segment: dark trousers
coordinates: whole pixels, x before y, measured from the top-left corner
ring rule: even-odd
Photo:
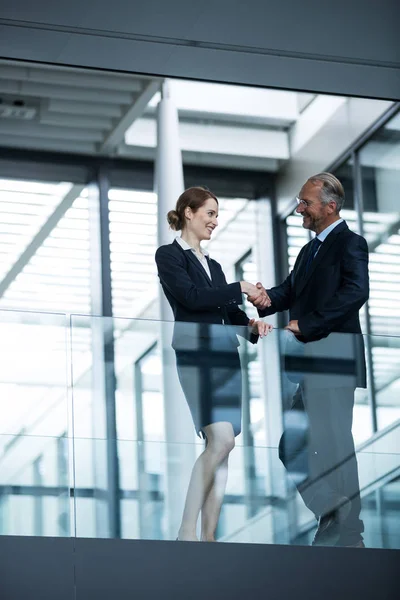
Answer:
[[[306,418],[301,421],[306,425],[301,429],[289,426],[285,429],[279,444],[279,455],[289,474],[293,473],[296,486],[306,505],[317,518],[332,511],[340,502],[340,498],[347,497],[352,501],[350,513],[342,527],[341,542],[350,544],[359,540],[364,529],[360,516],[361,509],[358,470],[353,438],[351,430],[352,426],[354,401],[354,387],[313,388],[305,382],[299,385],[293,399],[292,410],[301,411]]]

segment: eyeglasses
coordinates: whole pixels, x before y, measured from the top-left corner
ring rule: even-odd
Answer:
[[[303,206],[308,207],[312,205],[312,202],[302,199],[301,199],[298,197],[296,197],[296,201],[298,206],[303,205]]]

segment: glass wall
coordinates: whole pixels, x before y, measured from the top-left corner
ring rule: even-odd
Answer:
[[[399,335],[399,311],[398,294],[400,290],[400,128],[400,115],[397,115],[382,127],[362,148],[359,155],[361,178],[361,187],[360,192],[363,205],[363,224],[370,251],[370,291],[369,309],[371,333],[377,336]],[[375,337],[372,351],[373,369],[376,392],[377,420],[379,428],[384,428],[400,418],[400,402],[396,400],[400,387],[400,348],[393,344],[387,343],[386,337]]]
[[[119,537],[139,539],[175,539],[193,463],[204,447],[195,434],[191,420],[186,431],[183,415],[188,409],[175,375],[176,367],[169,343],[162,350],[164,370],[160,358],[161,350],[160,339],[172,332],[173,324],[154,321],[71,316],[73,372],[82,359],[74,350],[74,332],[86,323],[108,335],[113,330],[116,336],[115,369],[115,390],[103,388],[98,378],[102,370],[110,369],[110,359],[96,364],[99,358],[93,349],[89,376],[73,382],[74,428],[74,510],[77,535],[85,537]],[[276,336],[280,340],[279,375],[292,381],[298,373],[296,359],[302,360],[304,376],[310,386],[315,385],[316,398],[339,389],[340,398],[332,394],[335,406],[340,406],[336,434],[342,436],[341,401],[348,385],[353,390],[357,373],[355,369],[353,335],[339,334],[307,347],[304,354],[298,341],[291,344],[286,331],[276,331],[255,346],[243,341],[243,331],[238,327],[236,332],[241,339],[241,371],[243,382],[242,432],[230,457],[227,484],[217,535],[221,541],[269,543],[309,543],[315,530],[315,519],[295,493],[295,485],[310,485],[307,473],[307,425],[300,412],[295,410],[285,423],[286,433],[285,452],[294,452],[292,461],[286,461],[289,478],[279,458],[283,449],[267,445],[255,435],[260,422],[247,421],[246,410],[261,397],[270,405],[280,409],[280,398],[275,395],[275,380],[267,378],[263,391],[249,382],[249,363],[259,363],[261,373],[268,372],[275,353]],[[399,462],[398,425],[380,439],[366,442],[357,451],[358,469],[366,543],[372,547],[395,548],[399,546],[395,501]],[[94,434],[83,437],[77,434],[82,420],[80,405],[82,389],[86,389],[92,403]],[[115,394],[117,412],[115,430],[100,430],[111,394]],[[342,460],[316,478],[316,484],[329,479],[336,470],[346,469],[351,456],[346,453]],[[353,420],[358,431],[363,415],[356,410]],[[371,491],[379,484],[381,502]],[[324,367],[329,363],[341,363],[340,369]],[[388,523],[394,526],[383,539]],[[354,487],[352,500],[359,494]],[[185,324],[190,331],[193,324]]]
[[[195,437],[191,422],[187,433],[181,429],[180,414],[188,409],[177,383],[165,392],[159,342],[160,322],[148,320],[112,319],[94,317],[53,315],[0,311],[1,323],[2,390],[8,406],[1,433],[0,534],[50,536],[121,537],[133,539],[173,539],[181,512],[191,468],[204,445]],[[259,374],[267,373],[275,353],[275,337],[281,337],[282,358],[290,352],[298,353],[298,346],[288,347],[284,332],[276,332],[254,346],[242,341],[241,352],[243,414],[242,431],[230,460],[228,483],[217,534],[220,540],[265,543],[305,543],[315,529],[311,514],[298,500],[292,502],[293,484],[305,477],[301,457],[304,424],[298,416],[290,424],[300,459],[290,467],[290,479],[286,476],[275,446],[269,447],[257,433],[263,426],[262,406],[266,403],[279,409],[280,399],[276,396],[274,378],[266,378],[266,386],[260,387],[261,376],[255,376],[250,365],[257,364]],[[362,445],[357,453],[366,541],[370,547],[399,548],[396,520],[396,506],[398,490],[398,423],[381,438]],[[97,344],[83,352],[80,332],[85,327],[91,329],[94,339],[103,341],[105,349],[113,332],[115,341],[114,361],[106,350],[102,357]],[[313,351],[310,344],[310,360],[319,370],[321,350],[327,362],[332,358],[325,347]],[[327,374],[327,385],[333,390],[343,375],[332,371]],[[178,421],[176,429],[166,427],[166,408]],[[352,345],[348,338],[338,347],[341,360]],[[176,368],[170,358],[166,361],[167,376],[173,378]],[[110,400],[115,397],[114,429],[110,428],[111,419]],[[71,397],[67,394],[67,374],[72,368]],[[378,481],[384,482],[379,497],[371,491]],[[354,420],[357,431],[362,415],[356,410]],[[396,338],[386,337],[387,343],[396,344]],[[192,441],[182,441],[189,431]],[[116,378],[110,377],[113,362]],[[292,486],[285,492],[285,484]]]
[[[66,434],[70,429],[71,407],[68,395],[67,324],[66,315],[0,310],[0,390],[2,409],[0,436],[0,530],[2,534],[21,535],[71,536],[70,475],[70,444]]]

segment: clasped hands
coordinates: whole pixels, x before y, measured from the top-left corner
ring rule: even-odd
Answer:
[[[271,306],[271,301],[263,285],[259,282],[255,285],[245,281],[240,282],[242,292],[247,295],[248,301],[252,303],[257,309],[262,310],[266,308]]]
[[[241,281],[241,289],[243,293],[247,295],[247,298],[256,308],[261,310],[271,306],[271,301],[265,289],[259,281],[255,286],[249,282]],[[252,328],[253,332],[257,334],[262,338],[272,331],[273,326],[260,320],[250,319],[248,325]]]
[[[248,300],[258,309],[262,310],[271,306],[271,301],[263,285],[259,282],[255,285],[243,281],[241,284],[241,288],[243,293],[247,294]],[[262,321],[256,321],[254,318],[249,323],[261,336],[266,335],[272,330],[272,326]],[[285,328],[285,329],[290,331],[295,335],[302,335],[297,320],[291,320]]]

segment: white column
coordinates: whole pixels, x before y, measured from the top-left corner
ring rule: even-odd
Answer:
[[[262,393],[264,401],[265,429],[265,436],[267,451],[268,472],[266,485],[267,493],[280,498],[286,498],[287,494],[286,475],[278,455],[278,445],[283,427],[282,400],[281,385],[280,331],[276,328],[268,337],[259,344],[262,378]],[[257,213],[256,252],[260,280],[267,289],[281,282],[276,281],[274,254],[273,225],[270,199],[260,199],[257,203]],[[283,543],[287,541],[288,526],[286,512],[273,508],[272,519],[274,543]],[[277,316],[273,315],[263,319],[277,327]]]
[[[158,105],[157,132],[157,147],[155,171],[155,182],[158,199],[158,245],[172,243],[175,234],[170,229],[166,219],[167,212],[175,207],[177,199],[184,190],[183,167],[179,136],[179,125],[177,108],[171,96],[170,82],[166,79],[161,86],[161,100]],[[165,307],[161,308],[161,315],[169,304],[165,301]]]
[[[195,460],[195,437],[193,423],[180,386],[176,370],[175,355],[171,347],[173,324],[173,314],[160,287],[159,303],[161,324],[160,334],[163,377],[163,387],[165,430],[165,443],[161,449],[161,455],[165,462],[166,484],[165,488],[166,498],[166,537],[173,539],[177,536],[190,474]],[[158,106],[157,133],[157,149],[155,175],[155,185],[158,198],[158,246],[172,242],[176,234],[170,230],[166,218],[167,212],[175,207],[177,199],[184,189],[182,158],[180,150],[178,112],[171,95],[170,83],[165,79],[161,89],[161,100]]]

